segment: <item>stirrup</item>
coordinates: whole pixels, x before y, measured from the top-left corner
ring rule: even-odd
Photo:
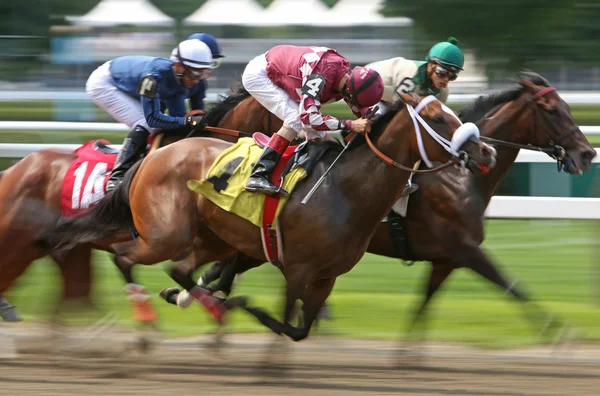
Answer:
[[[112,191],[112,190],[116,188],[122,183],[123,179],[124,178],[116,178],[114,179],[110,179],[107,181],[106,188],[106,192]]]
[[[245,187],[246,191],[265,194],[273,196],[278,195],[289,196],[289,192],[269,182],[262,178],[258,177],[253,178],[251,177],[248,181]],[[255,184],[254,186],[250,184]]]
[[[405,197],[408,196],[418,190],[418,185],[409,182],[405,187],[401,194],[401,197]]]

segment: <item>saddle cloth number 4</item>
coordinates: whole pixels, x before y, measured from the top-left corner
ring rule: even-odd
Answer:
[[[89,163],[88,161],[84,161],[77,167],[73,173],[75,177],[72,194],[72,209],[83,209],[88,208],[105,196],[104,185],[104,179],[103,175],[107,172],[108,164],[104,162],[97,162],[90,173],[87,172]],[[85,186],[81,189],[85,181]]]

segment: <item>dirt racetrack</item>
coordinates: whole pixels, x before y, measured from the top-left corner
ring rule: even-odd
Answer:
[[[87,340],[85,354],[74,351],[84,344],[78,339],[49,341],[20,333],[13,338],[18,349],[17,357],[0,359],[0,396],[56,395],[310,395],[471,395],[502,396],[525,395],[600,395],[600,347],[571,346],[554,355],[545,347],[514,351],[487,351],[459,346],[430,345],[418,355],[405,353],[396,368],[394,363],[398,362],[393,343],[318,337],[296,344],[280,340],[277,349],[267,350],[274,337],[263,335],[228,335],[219,353],[212,348],[214,338],[206,336],[193,339],[160,341],[148,354],[130,350],[131,337],[95,335],[93,341]],[[276,359],[269,368],[263,365],[266,355]]]

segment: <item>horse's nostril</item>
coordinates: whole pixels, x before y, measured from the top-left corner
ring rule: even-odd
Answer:
[[[597,154],[598,153],[594,150],[587,150],[582,153],[582,157],[585,159],[590,159],[590,160],[596,156]]]
[[[495,150],[489,146],[486,145],[481,148],[481,153],[485,158],[495,156]]]

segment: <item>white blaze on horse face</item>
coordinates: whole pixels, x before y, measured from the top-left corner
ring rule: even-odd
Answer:
[[[456,152],[466,143],[466,141],[472,138],[479,139],[480,135],[480,131],[476,125],[472,123],[465,123],[458,128],[455,132],[452,137],[451,144],[451,149]]]

